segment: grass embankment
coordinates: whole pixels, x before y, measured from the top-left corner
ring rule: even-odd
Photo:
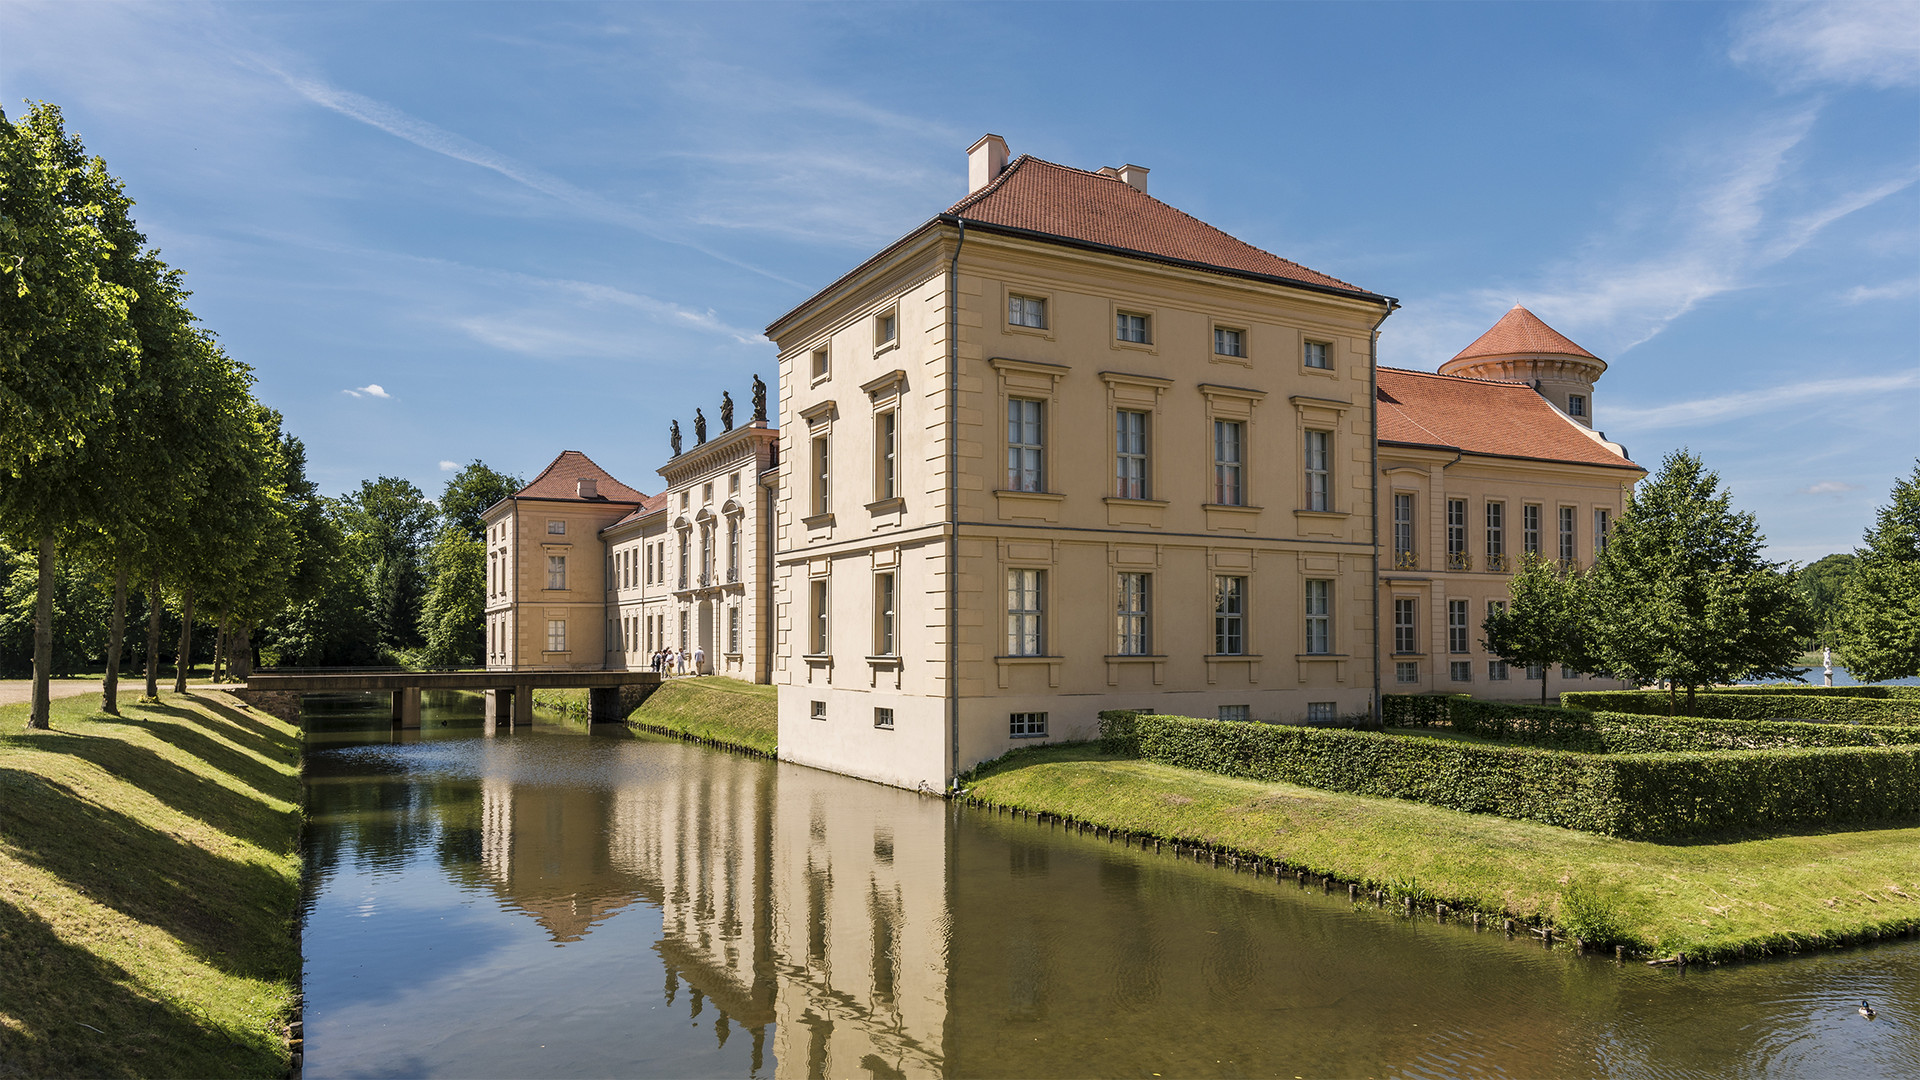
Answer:
[[[715,676],[687,677],[669,679],[625,719],[626,724],[646,730],[774,756],[778,745],[777,687]],[[588,691],[581,689],[534,691],[534,708],[584,720],[588,714]]]
[[[197,691],[142,705],[134,692],[120,696],[122,718],[104,714],[92,696],[53,702],[51,731],[22,732],[29,705],[0,706],[0,1076],[279,1076],[291,1066],[285,1029],[295,998],[301,958],[294,930],[299,884],[299,736],[292,726],[244,707],[222,693]]]
[[[1679,843],[1638,842],[1402,801],[1239,779],[1108,755],[1090,744],[1021,750],[981,769],[971,794],[997,804],[1063,816],[1106,828],[1232,850],[1426,902],[1555,923],[1562,932],[1627,946],[1638,954],[1709,959],[1789,951],[1903,933],[1920,924],[1920,822],[1898,827],[1814,831],[1793,835],[1715,837]]]

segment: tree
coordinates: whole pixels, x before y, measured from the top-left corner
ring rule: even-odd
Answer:
[[[1802,643],[1809,647],[1834,640],[1842,594],[1857,558],[1848,552],[1826,556],[1796,571],[1794,577],[1795,585],[1808,609],[1810,637]]]
[[[476,459],[460,470],[446,485],[438,504],[443,528],[452,529],[469,540],[482,540],[485,528],[480,517],[484,511],[512,495],[525,485],[520,478],[497,472]]]
[[[1509,582],[1509,604],[1492,612],[1484,622],[1482,647],[1511,664],[1542,667],[1541,702],[1547,704],[1547,681],[1543,671],[1556,663],[1588,670],[1592,665],[1586,645],[1584,583],[1577,569],[1567,568],[1529,552],[1522,557],[1518,571]]]
[[[1808,615],[1789,571],[1760,557],[1763,541],[1752,514],[1732,511],[1730,496],[1720,491],[1718,475],[1705,469],[1700,459],[1682,450],[1667,457],[1658,476],[1641,484],[1612,531],[1610,541],[1588,575],[1589,641],[1598,668],[1643,683],[1663,682],[1686,689],[1686,710],[1691,715],[1695,689],[1750,678],[1799,678],[1799,640]]]
[[[419,629],[422,600],[425,591],[423,555],[437,515],[433,505],[415,485],[401,478],[384,477],[363,482],[359,490],[342,501],[339,516],[346,527],[347,555],[361,568],[380,646],[390,650],[417,647],[422,641]]]
[[[1837,624],[1840,657],[1847,670],[1863,683],[1920,675],[1920,464],[1918,460],[1911,476],[1894,484],[1889,503],[1878,510],[1875,526],[1864,535],[1865,547],[1856,550],[1856,563],[1842,593]]]
[[[66,135],[58,108],[38,103],[17,123],[0,114],[0,412],[7,420],[0,433],[0,530],[35,551],[37,569],[33,693],[28,728],[46,728],[49,722],[56,551],[60,542],[111,497],[95,488],[101,457],[93,438],[109,419],[115,398],[138,371],[138,349],[127,315],[134,290],[115,282],[114,261],[134,258],[138,240],[127,214],[130,204],[99,158],[88,158],[79,139]]]
[[[423,607],[421,630],[426,642],[426,660],[434,667],[476,666],[481,662],[484,643],[485,544],[479,539],[470,539],[451,527],[441,530],[428,555],[429,588]]]

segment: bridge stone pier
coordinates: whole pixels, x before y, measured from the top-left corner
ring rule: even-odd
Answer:
[[[457,672],[349,671],[253,672],[244,687],[231,688],[240,692],[287,694],[359,692],[388,692],[391,696],[391,716],[394,727],[417,728],[421,725],[421,691],[433,689],[483,691],[487,731],[533,723],[533,692],[537,689],[586,689],[589,693],[589,720],[594,723],[619,723],[660,685],[661,676],[654,672],[540,670],[536,671],[461,671]]]

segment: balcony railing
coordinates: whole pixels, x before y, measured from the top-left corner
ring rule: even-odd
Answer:
[[[1394,568],[1400,570],[1418,570],[1420,562],[1418,551],[1397,551],[1394,557]]]
[[[1472,560],[1469,552],[1448,552],[1447,570],[1464,571],[1472,569]]]
[[[1491,572],[1507,572],[1510,568],[1509,557],[1504,553],[1488,553],[1487,558],[1487,570]]]
[[[686,590],[688,587],[688,580],[687,575],[683,574],[679,576],[677,589],[682,590]]]

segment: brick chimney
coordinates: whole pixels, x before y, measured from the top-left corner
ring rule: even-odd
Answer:
[[[577,479],[577,496],[583,499],[597,499],[597,478],[582,477]]]
[[[1009,154],[1007,144],[1000,136],[988,133],[969,148],[969,194],[979,191],[999,176],[1006,166]]]
[[[1150,170],[1146,167],[1130,164],[1119,167],[1118,176],[1122,181],[1143,194],[1147,193],[1148,188],[1147,177]]]

